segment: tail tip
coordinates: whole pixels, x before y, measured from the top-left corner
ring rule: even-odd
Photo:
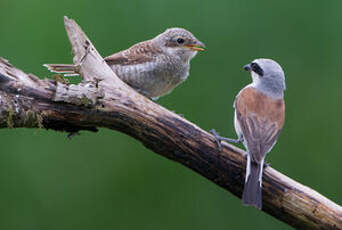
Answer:
[[[253,206],[260,210],[262,209],[262,189],[260,181],[256,178],[253,178],[249,177],[245,184],[243,193],[242,198],[242,203],[245,205],[249,206]]]
[[[263,209],[262,208],[262,204],[261,199],[260,200],[255,202],[256,201],[250,201],[242,200],[242,204],[246,206],[249,206],[257,208],[259,210]]]

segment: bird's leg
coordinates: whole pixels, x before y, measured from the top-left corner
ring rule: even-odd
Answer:
[[[243,138],[241,137],[237,139],[228,138],[220,136],[215,129],[211,129],[210,132],[211,133],[213,134],[216,140],[217,145],[219,149],[220,152],[222,149],[221,141],[226,141],[232,143],[239,143],[243,141]]]
[[[210,131],[215,137],[216,138],[220,140],[221,142],[222,140],[225,141],[233,143],[239,143],[243,141],[243,138],[242,137],[237,139],[223,137],[219,135],[217,131],[214,129],[210,130]]]

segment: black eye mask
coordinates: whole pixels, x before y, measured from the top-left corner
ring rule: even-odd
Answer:
[[[264,73],[261,67],[256,63],[251,63],[251,67],[252,71],[256,73],[260,76],[262,77],[264,74]]]

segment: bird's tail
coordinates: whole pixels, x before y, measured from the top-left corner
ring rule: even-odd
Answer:
[[[263,208],[262,207],[262,190],[261,185],[263,166],[263,162],[259,163],[248,160],[247,163],[247,167],[246,178],[243,193],[242,199],[242,203],[249,206],[254,206],[259,209]]]
[[[80,75],[76,72],[76,68],[75,65],[69,64],[44,64],[43,66],[47,68],[50,71],[56,73],[60,73],[65,75],[66,76],[75,76]]]

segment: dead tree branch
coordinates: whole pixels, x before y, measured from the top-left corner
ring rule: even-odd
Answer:
[[[185,165],[240,198],[243,186],[245,167],[245,153],[241,150],[224,142],[222,152],[218,151],[214,137],[194,124],[171,112],[136,92],[120,80],[104,61],[90,41],[81,29],[73,20],[65,18],[65,25],[74,53],[74,62],[78,67],[83,80],[80,84],[70,85],[47,79],[42,80],[31,74],[27,74],[11,65],[7,60],[0,58],[0,128],[17,128],[21,127],[53,129],[72,133],[82,130],[97,131],[96,127],[103,127],[123,132],[135,138],[154,152]],[[342,229],[342,208],[338,205],[311,189],[291,179],[272,168],[266,167],[263,179],[263,211],[286,223],[299,229]]]

